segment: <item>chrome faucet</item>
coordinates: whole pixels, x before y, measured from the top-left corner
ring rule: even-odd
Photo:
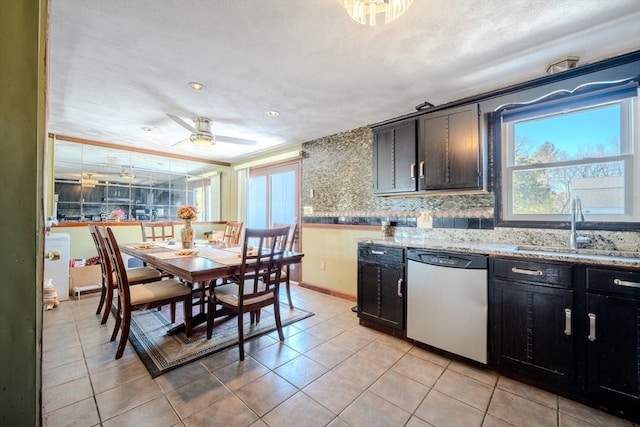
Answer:
[[[579,196],[574,196],[571,202],[571,207],[570,211],[571,217],[571,232],[569,242],[569,249],[578,249],[580,244],[588,244],[592,241],[587,237],[578,236],[576,229],[576,223],[584,221],[584,216],[582,211],[581,200]]]

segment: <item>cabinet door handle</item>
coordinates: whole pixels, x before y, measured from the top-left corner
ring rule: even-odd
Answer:
[[[521,274],[537,276],[542,276],[543,272],[540,270],[535,270],[523,269],[515,267],[511,268],[512,272]]]
[[[385,252],[383,251],[371,250],[371,254],[378,255],[385,255]]]
[[[636,282],[626,281],[619,279],[615,278],[617,279],[614,279],[613,283],[618,286],[624,286],[629,287],[640,288],[640,283]]]
[[[415,179],[415,168],[416,164],[414,163],[413,162],[410,166],[410,177],[413,179]]]
[[[425,176],[425,161],[421,161],[419,165],[419,176],[420,178],[424,178]]]
[[[589,323],[589,333],[588,338],[591,342],[596,341],[596,315],[592,313],[588,313]]]
[[[563,311],[565,311],[565,329],[564,331],[565,335],[570,336],[572,333],[572,310],[567,308]]]
[[[402,286],[403,280],[404,279],[400,278],[397,283],[397,296],[399,297],[403,297],[402,290]]]

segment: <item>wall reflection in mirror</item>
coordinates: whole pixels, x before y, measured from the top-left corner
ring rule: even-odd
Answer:
[[[67,141],[56,139],[54,143],[54,191],[57,196],[53,214],[60,222],[71,221],[108,221],[114,219],[113,212],[121,209],[125,214],[122,221],[160,220],[177,220],[176,211],[181,205],[194,205],[199,210],[198,221],[212,221],[220,219],[220,190],[221,174],[229,171],[228,166],[224,166],[139,152],[133,152],[114,148]]]

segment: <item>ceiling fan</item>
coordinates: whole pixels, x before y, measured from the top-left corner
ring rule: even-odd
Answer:
[[[207,146],[213,145],[217,142],[221,142],[244,145],[256,145],[257,141],[227,136],[214,135],[211,130],[213,122],[210,118],[204,117],[193,117],[194,126],[190,125],[179,117],[173,114],[167,113],[167,116],[183,127],[191,132],[190,140],[194,145]],[[174,145],[174,146],[184,142],[180,141]]]

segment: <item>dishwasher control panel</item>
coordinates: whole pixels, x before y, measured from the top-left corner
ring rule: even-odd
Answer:
[[[409,249],[407,252],[407,260],[415,261],[421,263],[446,267],[468,269],[487,269],[487,257],[480,255],[459,254],[447,253],[443,252],[441,253],[428,251],[417,249]]]

